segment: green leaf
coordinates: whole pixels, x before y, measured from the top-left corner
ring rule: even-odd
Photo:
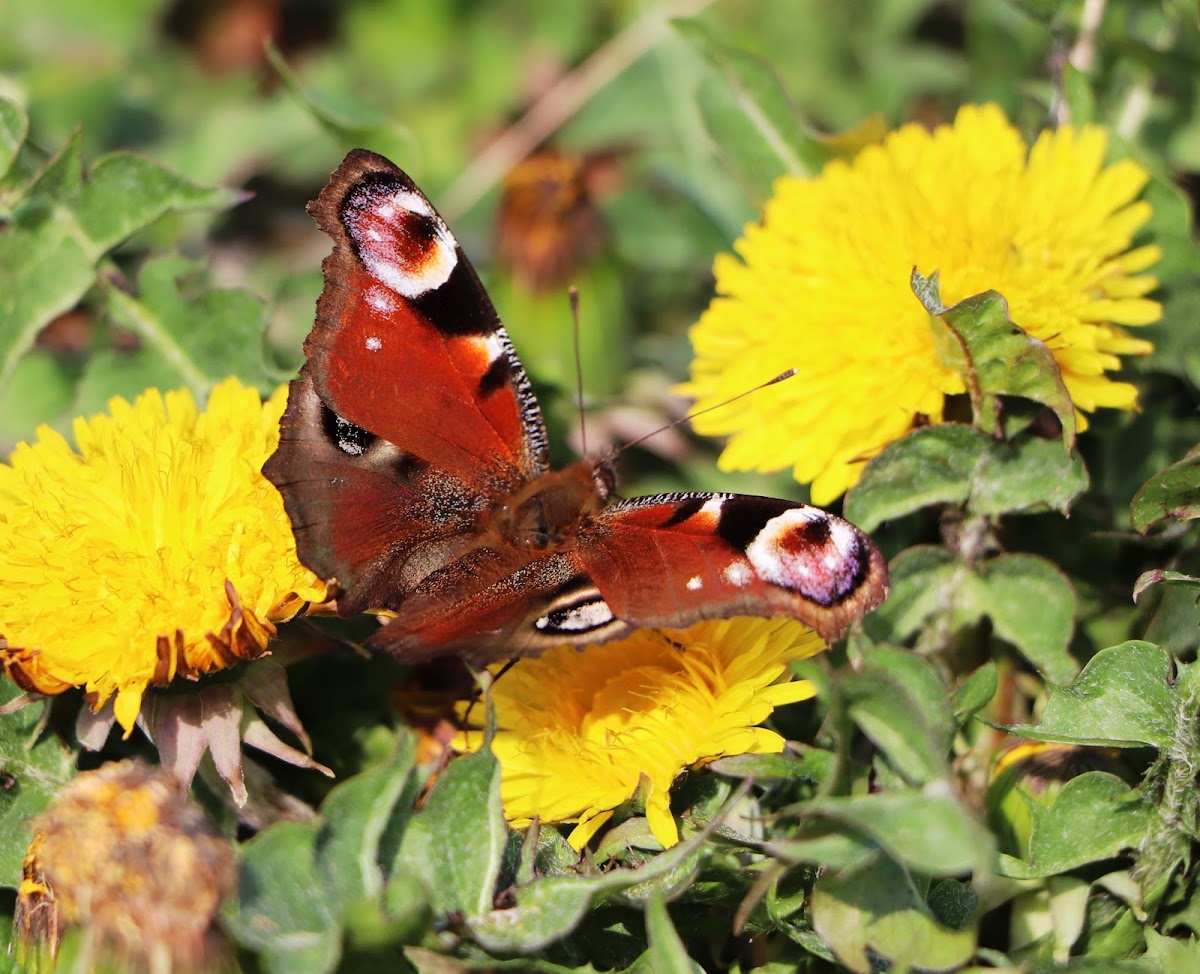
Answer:
[[[22,105],[13,99],[0,95],[0,177],[7,174],[14,161],[21,146],[24,142],[28,132],[28,117]]]
[[[1029,554],[1003,554],[972,568],[941,547],[919,545],[899,555],[890,565],[892,588],[891,598],[870,616],[867,626],[887,640],[902,641],[919,631],[949,635],[988,616],[998,636],[1011,643],[1054,682],[1069,680],[1078,672],[1078,664],[1068,651],[1076,609],[1075,594],[1068,579],[1051,562]]]
[[[683,943],[673,926],[662,895],[651,895],[646,904],[646,925],[649,942],[648,957],[652,970],[666,974],[703,974],[702,970],[691,960]]]
[[[777,780],[823,782],[832,774],[836,756],[831,752],[803,744],[790,743],[787,752],[780,754],[743,754],[720,758],[707,766],[716,773],[738,778],[752,778],[756,780]]]
[[[509,834],[500,805],[500,767],[488,747],[454,760],[439,777],[421,810],[413,816],[402,839],[397,859],[389,874],[408,871],[425,882],[433,911],[439,918],[458,913],[470,920],[491,913],[497,878]]]
[[[96,268],[104,254],[138,230],[172,210],[229,206],[237,197],[225,191],[199,188],[150,161],[124,152],[99,159],[89,178],[84,180],[77,136],[45,167],[16,206],[11,221],[0,236],[0,388],[4,385],[44,324],[76,305],[96,281]]]
[[[35,348],[18,362],[7,385],[0,389],[0,442],[30,441],[34,438],[36,429],[42,422],[51,424],[71,414],[75,395],[75,383],[78,367],[47,351]]]
[[[1135,583],[1132,594],[1133,601],[1137,602],[1146,589],[1153,585],[1160,585],[1177,586],[1181,588],[1195,590],[1200,588],[1200,577],[1184,574],[1180,572],[1156,569],[1142,573]]]
[[[414,797],[411,776],[416,741],[411,731],[401,733],[387,761],[339,784],[325,797],[318,820],[303,822],[284,822],[271,826],[243,846],[238,891],[223,913],[233,937],[243,946],[261,951],[269,971],[325,972],[333,970],[342,956],[343,924],[351,919],[359,936],[407,932],[426,917],[423,891],[401,883],[387,886],[389,914],[383,912],[385,890],[380,848],[385,833],[396,828],[396,817],[406,815]]]
[[[53,733],[41,733],[35,741],[32,736],[38,727],[46,703],[34,703],[13,713],[0,716],[0,775],[4,786],[0,788],[0,885],[15,887],[20,881],[24,855],[32,836],[28,827],[30,820],[43,810],[65,784],[75,776],[75,753],[66,748]],[[11,680],[3,679],[0,694],[6,704],[21,692]]]
[[[927,876],[949,876],[988,869],[992,855],[992,839],[970,812],[948,792],[948,785],[935,785],[922,790],[907,790],[848,797],[819,797],[792,807],[805,817],[819,816],[849,828],[868,838],[895,860]]]
[[[867,974],[874,970],[869,952],[877,954],[899,967],[912,967],[932,971],[950,970],[965,964],[975,952],[975,934],[973,924],[967,929],[954,929],[941,925],[916,890],[912,877],[900,866],[882,856],[872,862],[856,868],[827,873],[819,879],[813,891],[811,905],[813,926],[850,970]]]
[[[185,385],[201,398],[218,382],[231,375],[259,388],[270,386],[263,359],[262,335],[266,325],[266,311],[261,301],[242,289],[206,289],[197,264],[179,256],[163,256],[146,262],[139,276],[137,297],[115,287],[105,287],[109,311],[114,320],[142,338],[144,348],[133,355],[97,358],[88,372],[84,387],[94,398],[116,383],[102,365],[122,364],[115,374],[126,382],[129,367],[149,366],[147,377],[158,376],[152,384],[164,389]]]
[[[377,898],[383,890],[385,878],[379,857],[381,840],[386,829],[393,825],[393,817],[398,805],[406,811],[414,797],[411,778],[416,742],[414,733],[404,728],[400,733],[395,752],[386,763],[348,779],[331,790],[321,806],[323,824],[317,836],[318,862],[326,878],[326,894],[334,904],[347,904],[360,898]]]
[[[1131,504],[1131,518],[1134,529],[1144,533],[1155,524],[1168,518],[1190,520],[1200,516],[1200,448],[1195,448],[1185,457],[1149,479],[1136,493]]]
[[[1074,406],[1063,382],[1060,369],[1045,343],[1029,335],[1009,319],[1007,302],[998,292],[989,291],[967,298],[950,308],[939,310],[940,300],[930,295],[932,279],[924,279],[915,269],[912,276],[913,289],[934,318],[932,328],[943,327],[958,346],[963,359],[963,375],[972,403],[975,425],[985,432],[994,434],[1000,431],[997,395],[1020,396],[1048,406],[1061,422],[1063,445],[1070,452],[1075,440]]]
[[[341,954],[341,930],[338,905],[331,902],[324,890],[324,877],[317,864],[316,839],[319,825],[315,822],[281,822],[268,829],[243,845],[237,896],[223,912],[226,926],[239,944],[259,951],[265,970],[282,974],[323,974],[334,969]]]
[[[1002,874],[1015,878],[1024,879],[1057,875],[1090,863],[1112,858],[1126,850],[1135,848],[1141,843],[1158,812],[1117,776],[1102,771],[1091,771],[1070,779],[1048,808],[1037,802],[1028,802],[1032,817],[1029,862],[1002,857]]]
[[[1129,641],[1096,653],[1072,685],[1052,688],[1040,725],[1016,725],[1007,729],[1015,735],[1035,739],[1070,743],[1130,746],[1150,745],[1162,749],[1173,748],[1179,681],[1171,681],[1171,661],[1167,653],[1157,646],[1146,642]]]
[[[347,147],[368,146],[386,157],[394,159],[407,159],[418,153],[419,147],[412,133],[396,121],[365,106],[362,99],[335,101],[330,95],[309,91],[291,68],[273,42],[269,41],[264,45],[267,58],[291,94],[330,136],[340,145]]]
[[[619,868],[591,875],[545,876],[509,891],[517,903],[514,907],[467,919],[467,928],[480,946],[493,953],[534,953],[561,939],[574,930],[595,903],[623,894],[632,902],[643,903],[658,890],[666,895],[684,888],[693,880],[701,862],[710,854],[708,843],[711,833],[724,816],[719,814],[705,830],[650,859],[636,868]]]
[[[965,504],[970,512],[985,515],[1052,510],[1068,513],[1071,501],[1087,488],[1088,478],[1080,458],[1066,454],[1058,443],[1025,436],[1012,443],[999,441],[977,429],[959,424],[943,424],[915,430],[889,445],[867,465],[858,483],[848,492],[845,509],[847,518],[869,532],[883,522],[935,504]]]
[[[1063,65],[1061,83],[1062,87],[1061,96],[1066,104],[1069,122],[1073,126],[1080,127],[1095,122],[1096,106],[1095,95],[1086,74],[1068,61]]]
[[[1023,554],[1005,554],[985,562],[979,567],[978,576],[982,584],[977,603],[979,611],[989,617],[997,634],[1016,647],[1053,682],[1063,682],[1079,672],[1079,664],[1068,652],[1077,607],[1074,591],[1068,578],[1052,563],[1036,556]]]
[[[893,559],[889,566],[891,590],[888,600],[867,616],[866,625],[876,639],[885,642],[901,642],[924,628],[927,621],[936,615],[953,612],[955,593],[964,583],[971,570],[943,546],[920,545],[909,548]],[[951,615],[946,625],[954,625],[958,621]]]
[[[946,757],[956,728],[947,709],[945,688],[940,678],[928,662],[910,653],[888,647],[878,647],[868,656],[865,664],[858,672],[847,674],[841,682],[849,716],[880,749],[894,768],[909,784],[916,785],[948,777],[949,769]]]
[[[951,698],[956,724],[960,727],[964,725],[968,719],[989,703],[996,693],[998,685],[997,667],[994,661],[990,661],[977,668],[955,688]]]
[[[1162,935],[1148,925],[1145,930],[1146,944],[1145,959],[1157,965],[1160,970],[1172,972],[1172,974],[1200,974],[1200,944],[1194,939],[1183,941]]]
[[[818,146],[807,136],[783,87],[771,66],[749,53],[729,46],[718,39],[699,20],[678,20],[673,23],[679,33],[715,70],[715,75],[702,84],[698,96],[699,107],[712,140],[739,179],[759,202],[769,197],[774,179],[783,173],[806,174],[819,168],[822,160]]]
[[[771,841],[765,844],[764,851],[782,862],[792,864],[808,863],[827,867],[844,868],[858,865],[875,858],[878,853],[878,845],[865,836],[844,830],[838,824],[825,821],[806,821],[801,823],[796,837]]]

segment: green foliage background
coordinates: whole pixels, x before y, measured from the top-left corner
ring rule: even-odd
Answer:
[[[272,765],[268,772],[318,816],[268,824],[239,846],[243,879],[222,918],[246,971],[543,971],[1200,970],[1196,767],[1200,767],[1196,518],[1199,507],[1200,290],[1191,219],[1200,164],[1200,39],[1195,6],[1182,0],[1108,2],[729,0],[668,5],[545,0],[476,4],[360,0],[194,5],[153,0],[6,0],[0,21],[0,446],[154,385],[206,391],[232,373],[268,392],[297,367],[327,244],[302,211],[346,149],[362,144],[396,159],[439,205],[486,278],[563,448],[572,423],[570,319],[564,295],[525,295],[490,258],[497,185],[508,168],[481,150],[551,85],[572,103],[550,135],[568,149],[620,148],[623,181],[601,204],[610,231],[602,254],[579,273],[589,407],[596,427],[632,406],[651,424],[678,411],[665,390],[687,372],[686,329],[710,298],[712,256],[727,249],[783,172],[816,173],[825,160],[905,119],[948,120],[960,102],[996,100],[1028,134],[1063,103],[1073,121],[1108,125],[1121,149],[1150,169],[1164,320],[1148,331],[1157,352],[1127,367],[1141,391],[1141,412],[1098,414],[1078,442],[1053,367],[1010,330],[1002,296],[989,292],[945,310],[932,280],[913,288],[983,368],[962,423],[920,430],[883,452],[845,502],[846,515],[874,533],[891,561],[894,595],[846,644],[801,670],[821,688],[816,702],[777,714],[777,729],[797,742],[784,756],[728,758],[675,789],[686,841],[661,853],[634,807],[580,863],[553,828],[516,835],[500,817],[496,766],[486,754],[453,762],[419,810],[413,804],[428,775],[386,696],[399,675],[390,662],[336,654],[291,667],[292,694],[336,786]],[[22,713],[0,718],[0,762],[17,787],[0,791],[0,884],[17,885],[27,821],[84,762]],[[803,497],[787,478],[720,475],[713,445],[691,440],[673,455],[628,455],[625,493],[703,487]],[[1022,761],[991,781],[988,766],[1008,727],[1021,738],[1067,745],[1065,766]],[[276,47],[229,57],[242,16],[268,9]],[[234,837],[236,817],[201,783],[196,789]],[[1064,419],[1061,441],[1036,435],[1040,409]],[[1083,41],[1093,50],[1086,71],[1065,62]],[[1009,408],[1004,435],[991,422],[997,397]],[[112,743],[106,758],[145,746]]]

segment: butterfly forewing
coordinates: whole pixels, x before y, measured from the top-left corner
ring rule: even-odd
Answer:
[[[541,416],[525,373],[491,303],[468,260],[432,205],[401,170],[373,152],[352,151],[310,208],[320,227],[333,237],[336,247],[324,264],[326,285],[318,303],[316,323],[305,345],[308,372],[321,399],[341,418],[445,469],[462,481],[500,490],[536,476],[546,469],[546,440]]]

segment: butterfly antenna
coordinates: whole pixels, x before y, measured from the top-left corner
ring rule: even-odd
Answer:
[[[622,445],[616,452],[621,452],[667,430],[684,423],[689,422],[702,415],[721,408],[768,387],[791,378],[796,375],[797,370],[793,368],[721,402],[687,414],[677,419]]]
[[[579,413],[580,434],[581,446],[580,453],[583,457],[588,455],[587,445],[582,362],[578,288],[572,284],[569,289],[569,298],[573,323],[573,334],[576,380],[577,405]]]

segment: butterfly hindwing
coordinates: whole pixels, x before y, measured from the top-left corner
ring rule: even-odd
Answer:
[[[614,615],[640,626],[679,627],[701,619],[743,615],[787,615],[801,620],[830,641],[840,635],[849,623],[882,600],[887,590],[887,571],[881,554],[866,535],[849,522],[816,507],[773,498],[732,494],[679,493],[637,498],[608,507],[580,533],[576,559],[581,568],[596,580]]]
[[[423,577],[447,564],[453,564],[475,541],[478,525],[487,501],[447,472],[340,418],[319,399],[306,373],[291,384],[288,407],[281,422],[280,445],[263,470],[281,492],[302,561],[325,580],[336,579],[340,609],[347,614],[375,608],[396,609]]]

